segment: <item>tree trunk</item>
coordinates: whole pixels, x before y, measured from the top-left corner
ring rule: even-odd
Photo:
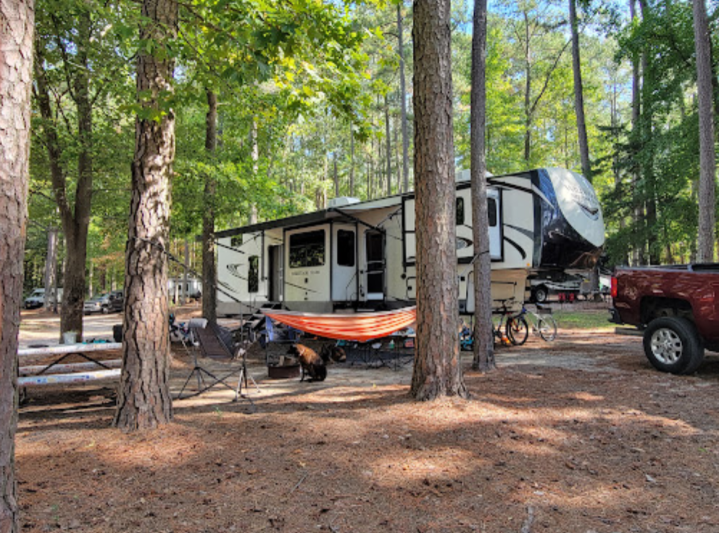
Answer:
[[[412,378],[411,393],[416,400],[428,400],[443,396],[467,396],[459,359],[458,332],[458,298],[457,279],[454,160],[452,106],[450,0],[415,0],[413,37],[415,62],[414,81],[416,216],[417,268],[417,351]]]
[[[641,116],[641,129],[643,141],[647,143],[641,147],[646,153],[643,158],[646,163],[643,169],[645,216],[645,230],[647,245],[648,264],[655,265],[661,263],[660,252],[658,245],[658,238],[656,194],[656,174],[654,170],[654,149],[652,144],[649,140],[653,135],[653,114],[654,108],[653,93],[655,84],[653,66],[650,66],[650,51],[645,49],[642,54],[642,98],[643,112]],[[643,19],[646,20],[649,15],[650,6],[646,0],[640,0],[639,3]]]
[[[641,169],[636,158],[641,137],[640,123],[641,113],[641,105],[640,96],[641,92],[640,81],[640,59],[635,53],[632,58],[632,130],[631,135],[632,143],[632,154],[635,159],[632,171],[632,196],[634,205],[633,216],[633,221],[635,228],[635,233],[639,233],[644,225],[644,212],[639,185],[641,177]],[[642,247],[639,240],[634,246],[632,250],[632,264],[635,266],[641,264],[643,259]],[[630,0],[630,15],[633,22],[636,17],[636,0]]]
[[[339,197],[340,193],[339,181],[337,161],[337,157],[336,153],[333,153],[333,171],[334,191],[335,189],[334,196],[335,198]]]
[[[209,323],[213,324],[217,322],[217,298],[216,294],[217,280],[215,254],[215,207],[216,185],[214,175],[209,174],[205,177],[203,222],[202,243],[202,309],[203,317],[207,319]],[[210,159],[214,158],[217,145],[217,96],[212,90],[207,90],[207,98],[208,108],[206,116],[206,130],[205,149]]]
[[[471,170],[473,235],[475,256],[473,269],[475,310],[474,323],[473,369],[485,372],[496,368],[494,356],[494,341],[492,321],[491,278],[491,267],[487,194],[485,137],[486,117],[486,68],[487,0],[476,0],[474,10],[472,48],[471,112]]]
[[[355,186],[354,179],[354,135],[351,128],[350,131],[350,157],[349,180],[349,196],[353,197],[355,193],[354,190]]]
[[[177,37],[178,5],[175,0],[143,0],[142,15],[147,21],[140,27],[140,39],[154,41],[152,50],[161,57],[155,57],[143,49],[138,55],[137,72],[137,90],[139,103],[147,115],[136,117],[136,134],[135,155],[132,167],[132,189],[126,257],[125,297],[123,344],[123,365],[114,424],[125,431],[147,429],[169,422],[172,417],[172,404],[169,389],[169,355],[167,261],[165,251],[169,245],[170,181],[175,153],[175,114],[161,99],[172,92],[174,60],[161,49]],[[160,116],[160,108],[164,112],[157,121],[145,116]]]
[[[713,93],[712,88],[712,69],[710,49],[710,37],[706,9],[704,0],[693,0],[695,45],[697,60],[697,76],[700,154],[698,254],[698,262],[712,262],[714,258],[716,175],[716,165],[714,143]]]
[[[386,141],[386,162],[387,160],[386,168],[387,190],[387,196],[392,196],[392,161],[391,138],[390,124],[389,103],[388,97],[385,93],[384,102],[385,125]]]
[[[256,178],[258,174],[259,166],[259,154],[258,131],[258,126],[256,117],[253,117],[251,129],[251,134],[252,150],[251,154],[253,163],[253,177]],[[256,224],[259,218],[258,209],[256,204],[252,204],[250,208],[249,224]]]
[[[188,300],[188,287],[189,267],[190,269],[189,260],[189,239],[185,236],[184,242],[183,283],[183,289],[181,299],[182,306],[186,304]]]
[[[30,94],[32,82],[33,59],[32,54],[34,19],[33,1],[1,0],[0,5],[0,19],[2,26],[0,33],[0,229],[0,323],[0,533],[20,533],[20,528],[15,471],[15,438],[17,423],[17,353],[23,283],[23,264],[26,230],[30,135]]]
[[[55,289],[57,282],[57,251],[58,231],[56,227],[52,226],[48,228],[48,239],[44,278],[45,296],[44,304],[46,311],[51,311],[57,306],[57,294]]]
[[[569,0],[569,6],[570,22],[572,41],[572,58],[574,78],[575,107],[582,172],[587,180],[592,181],[592,177],[584,110],[583,91],[579,42],[578,27],[576,12],[576,0]]]
[[[402,165],[403,187],[402,192],[409,192],[409,162],[408,153],[409,147],[406,96],[405,66],[403,37],[402,10],[402,1],[397,4],[397,19],[398,39],[400,85],[401,119],[402,141]]]
[[[532,80],[531,73],[531,58],[530,35],[528,15],[525,10],[524,14],[525,28],[525,92],[524,96],[525,118],[524,156],[525,163],[529,163],[531,155],[531,130],[532,120],[531,97]]]
[[[72,66],[65,62],[64,67],[72,87],[69,93],[77,108],[78,177],[75,189],[75,199],[74,208],[69,204],[66,177],[62,164],[63,153],[58,136],[51,104],[50,93],[43,66],[43,45],[38,41],[36,48],[37,60],[35,66],[38,105],[43,122],[43,135],[48,154],[52,184],[62,223],[66,246],[66,253],[63,282],[63,295],[61,313],[60,340],[64,332],[73,331],[77,333],[78,342],[82,339],[86,276],[85,267],[87,252],[87,238],[91,212],[93,175],[92,106],[90,95],[90,69],[87,50],[91,37],[91,27],[90,12],[85,10],[80,13],[77,26],[76,52]]]

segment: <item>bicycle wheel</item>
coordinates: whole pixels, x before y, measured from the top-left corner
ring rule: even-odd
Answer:
[[[551,316],[541,316],[538,320],[537,325],[540,335],[542,339],[548,342],[552,341],[556,338],[557,332],[557,325],[555,319]]]
[[[506,328],[506,334],[510,341],[515,345],[523,345],[527,340],[529,332],[529,328],[526,319],[522,316],[508,317]]]

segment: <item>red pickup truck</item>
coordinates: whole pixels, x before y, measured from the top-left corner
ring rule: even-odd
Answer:
[[[619,324],[629,324],[643,330],[643,344],[645,353],[651,364],[659,370],[679,374],[690,374],[696,371],[703,361],[705,349],[719,352],[719,264],[691,264],[685,265],[633,268],[618,268],[612,278],[611,289],[613,304],[610,321]]]

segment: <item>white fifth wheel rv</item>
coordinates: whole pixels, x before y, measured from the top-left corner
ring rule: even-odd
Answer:
[[[225,316],[250,313],[263,306],[274,303],[293,311],[329,313],[339,310],[392,309],[414,304],[416,292],[415,239],[415,199],[412,193],[364,202],[351,198],[335,198],[325,210],[218,232],[218,315]],[[589,268],[596,262],[604,242],[604,225],[600,207],[592,185],[581,175],[560,168],[545,168],[501,176],[488,177],[488,201],[490,224],[490,252],[492,263],[492,296],[494,300],[513,298],[519,305],[523,300],[528,272],[550,268]],[[456,189],[456,233],[460,312],[473,313],[472,262],[476,252],[472,240],[471,191],[468,170],[458,173]]]

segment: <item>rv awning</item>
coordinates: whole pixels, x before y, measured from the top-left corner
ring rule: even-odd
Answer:
[[[224,238],[242,234],[260,232],[266,230],[278,228],[305,226],[316,224],[331,220],[344,220],[351,222],[351,218],[342,213],[356,213],[369,210],[394,207],[401,204],[402,195],[396,195],[390,197],[334,207],[318,211],[250,225],[218,232],[215,234],[216,238]]]

